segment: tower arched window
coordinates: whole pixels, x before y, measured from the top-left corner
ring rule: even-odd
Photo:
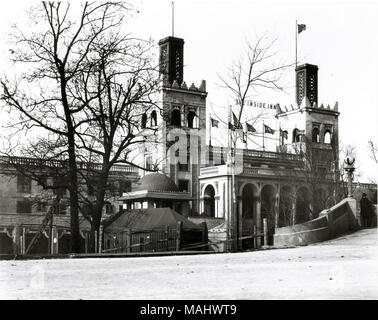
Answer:
[[[293,131],[292,137],[292,141],[293,143],[298,142],[299,142],[299,137],[298,130],[296,127]]]
[[[315,127],[312,132],[312,142],[317,143],[321,142],[320,141],[320,138],[319,129],[316,127]]]
[[[171,118],[171,125],[177,127],[181,127],[181,114],[179,109],[175,109],[172,111]]]
[[[327,129],[324,134],[324,143],[329,144],[331,144],[331,140],[332,136],[330,131],[331,130]]]
[[[141,127],[142,129],[146,128],[147,120],[147,115],[145,112],[142,116],[141,121]]]
[[[157,114],[155,110],[154,109],[151,113],[151,127],[157,126]]]
[[[187,117],[188,127],[191,128],[196,128],[197,126],[197,117],[195,111],[189,111]]]

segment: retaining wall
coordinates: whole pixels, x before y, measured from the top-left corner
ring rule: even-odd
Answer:
[[[279,247],[303,245],[306,245],[331,239],[359,228],[358,222],[356,216],[357,207],[356,200],[352,198],[346,198],[331,208],[322,211],[318,218],[312,220],[301,224],[279,228],[275,229],[274,240],[274,246]]]

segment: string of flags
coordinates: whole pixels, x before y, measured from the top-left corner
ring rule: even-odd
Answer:
[[[240,129],[244,129],[241,123],[233,112],[232,113],[233,121],[228,123],[228,129],[229,129],[233,131]],[[255,127],[252,124],[246,123],[246,133],[250,132],[251,133],[256,133],[257,131]],[[274,135],[276,130],[275,130],[264,124],[264,133],[272,134]],[[219,128],[219,120],[214,119],[210,116],[211,127],[214,127]]]

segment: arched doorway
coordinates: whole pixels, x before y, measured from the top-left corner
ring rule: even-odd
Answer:
[[[268,233],[268,245],[273,245],[273,237],[275,229],[275,212],[274,208],[275,198],[275,188],[271,185],[266,185],[262,188],[261,193],[261,222],[265,218],[267,219]]]
[[[310,220],[310,205],[311,201],[309,200],[311,199],[309,191],[306,187],[301,187],[297,190],[296,211],[296,219],[295,223],[298,224],[303,223]]]
[[[283,227],[287,226],[292,225],[293,218],[292,213],[293,215],[293,189],[289,186],[282,186],[280,190],[279,216],[278,221],[278,227]]]
[[[247,236],[252,234],[254,226],[257,222],[257,202],[259,201],[259,197],[258,188],[254,184],[248,183],[243,188],[241,193],[242,197],[242,219],[241,236]],[[243,239],[242,242],[242,249],[253,248],[253,239]]]
[[[215,191],[213,186],[211,185],[209,185],[205,188],[204,193],[204,215],[207,217],[215,217]]]

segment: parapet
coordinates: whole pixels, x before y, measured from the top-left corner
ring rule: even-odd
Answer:
[[[190,92],[197,92],[206,93],[206,81],[204,80],[203,79],[198,87],[193,83],[191,84],[189,88],[184,80],[180,86],[176,79],[173,81],[172,85],[165,79],[163,79],[163,86],[164,88],[168,88],[184,90]]]

